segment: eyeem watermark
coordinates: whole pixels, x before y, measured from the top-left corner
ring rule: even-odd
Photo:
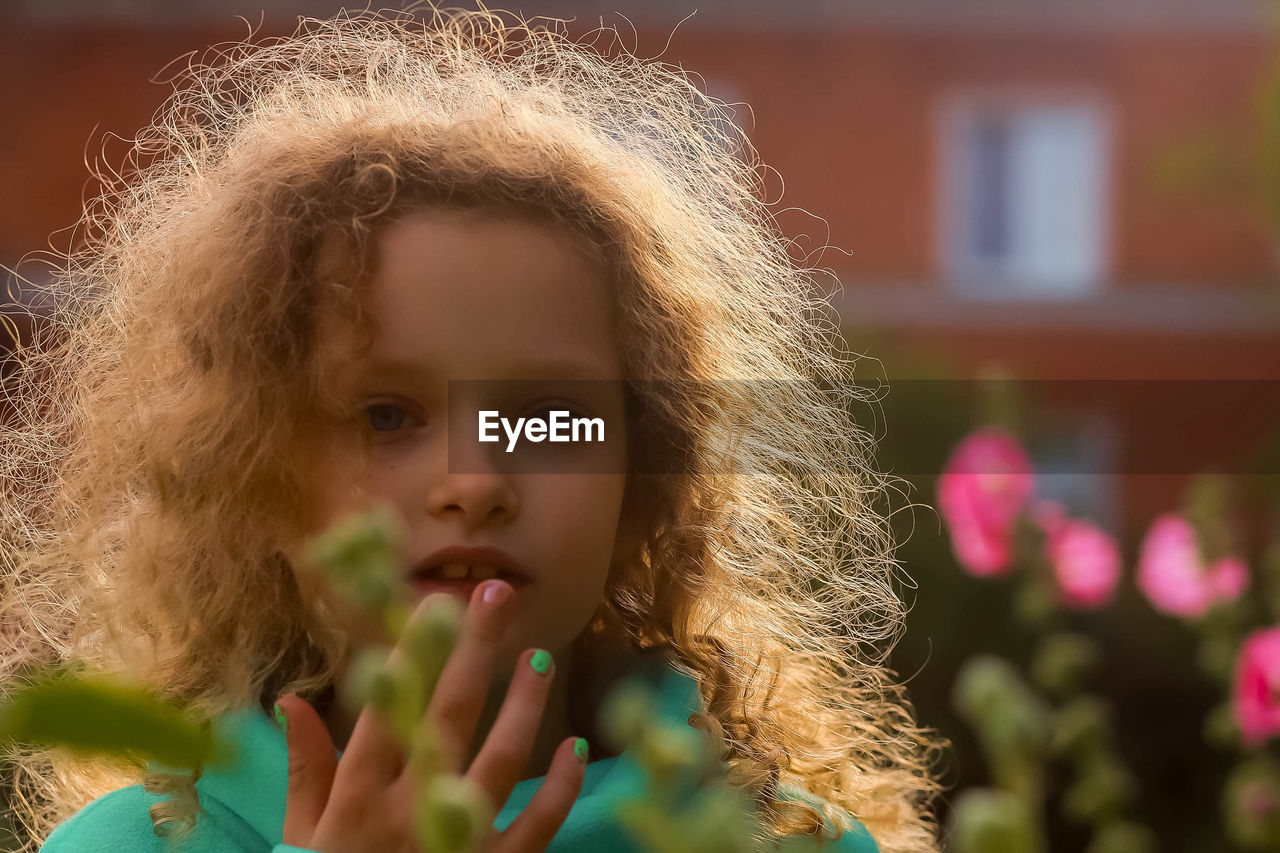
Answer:
[[[803,446],[778,445],[777,419],[788,419],[787,433],[817,435],[843,420],[849,440],[866,452],[874,470],[931,482],[946,468],[950,453],[972,427],[967,417],[943,417],[910,441],[878,443],[921,421],[922,413],[964,412],[992,394],[990,382],[969,380],[846,381],[843,377],[794,380],[580,380],[551,377],[528,380],[448,380],[448,472],[453,473],[623,474],[642,476],[702,476],[710,459],[735,475],[791,476],[791,454],[806,452]],[[1010,383],[1028,403],[1028,439],[1049,463],[1036,472],[1073,499],[1105,494],[1111,476],[1187,476],[1209,469],[1223,475],[1260,478],[1249,485],[1265,488],[1280,475],[1280,452],[1264,441],[1280,420],[1280,379],[1037,379]],[[547,442],[573,439],[573,417],[602,421],[589,430],[578,426],[579,445]],[[527,418],[509,417],[505,430],[498,411]],[[477,443],[477,413],[488,419],[481,422]],[[848,414],[832,416],[836,405]]]
[[[602,418],[579,417],[571,419],[569,410],[549,410],[550,418],[517,418],[513,426],[510,419],[501,417],[498,410],[480,410],[479,416],[478,441],[488,443],[500,442],[501,436],[495,433],[500,425],[507,438],[506,453],[512,453],[522,434],[525,440],[533,442],[549,441],[555,443],[604,442],[604,422]]]

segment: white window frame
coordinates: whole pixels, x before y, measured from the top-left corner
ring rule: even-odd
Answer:
[[[1066,89],[1023,88],[960,90],[945,96],[939,106],[937,261],[940,272],[958,294],[969,298],[1016,301],[1075,300],[1097,294],[1111,269],[1111,209],[1117,192],[1112,179],[1115,138],[1113,111],[1107,102],[1095,92]],[[969,242],[973,205],[968,145],[977,118],[992,114],[1011,114],[1044,108],[1077,110],[1086,114],[1098,129],[1097,182],[1093,217],[1096,254],[1093,272],[1082,278],[1037,280],[1011,272],[1004,264],[987,262],[973,253]]]

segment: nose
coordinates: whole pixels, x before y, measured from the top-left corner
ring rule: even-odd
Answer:
[[[470,452],[463,450],[453,455],[446,453],[447,462],[441,475],[427,490],[427,511],[431,516],[441,519],[458,516],[468,531],[488,525],[507,523],[519,513],[519,497],[509,474],[495,466],[488,452],[473,445]]]
[[[429,490],[428,511],[433,517],[445,519],[452,515],[459,516],[467,529],[477,529],[487,524],[504,523],[514,517],[518,510],[518,497],[506,478],[494,472],[448,474]]]

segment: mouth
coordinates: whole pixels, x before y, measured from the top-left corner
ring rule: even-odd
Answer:
[[[457,564],[447,564],[438,570],[415,573],[410,580],[410,585],[419,597],[442,593],[455,597],[465,608],[470,606],[477,588],[484,580],[494,577],[505,580],[519,598],[522,589],[530,583],[527,578],[510,574],[496,573],[488,566],[469,566]],[[459,568],[466,572],[459,576]]]
[[[514,586],[528,582],[527,578],[498,570],[490,565],[473,565],[452,563],[433,568],[416,571],[412,577],[413,581],[471,582],[476,583],[496,578],[506,581]]]
[[[435,584],[468,585],[473,587],[483,581],[497,578],[505,581],[515,588],[529,584],[532,580],[519,564],[509,555],[495,548],[474,548],[452,547],[437,551],[416,565],[411,574],[410,580],[414,585]]]

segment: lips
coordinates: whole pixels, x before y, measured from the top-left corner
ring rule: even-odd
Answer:
[[[434,552],[415,566],[411,574],[412,581],[449,581],[476,583],[495,577],[503,580],[514,586],[523,586],[531,581],[529,575],[515,559],[499,548],[452,546]]]

